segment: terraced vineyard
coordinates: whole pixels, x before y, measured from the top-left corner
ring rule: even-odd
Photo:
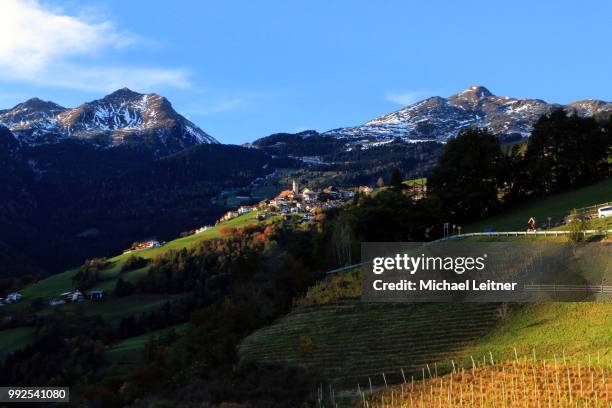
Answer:
[[[368,406],[372,408],[445,407],[569,407],[609,408],[612,404],[612,372],[602,367],[578,365],[563,360],[543,361],[516,358],[515,360],[499,363],[474,366],[470,368],[454,370],[445,376],[419,381],[409,381],[397,387],[388,388],[374,395],[367,397],[362,391],[361,400],[353,406]]]
[[[462,358],[478,339],[498,321],[497,304],[358,304],[357,302],[324,306],[300,307],[271,326],[255,332],[241,344],[239,352],[243,359],[304,366],[325,379],[338,385],[354,387],[357,383],[366,384],[370,376],[374,382],[382,383],[381,373],[386,373],[386,380],[393,384],[401,381],[401,368],[406,374],[419,372],[427,364],[431,364],[431,370],[447,371],[452,358]]]
[[[419,378],[427,364],[434,376],[449,372],[453,361],[458,366],[469,366],[471,355],[481,359],[491,353],[508,360],[514,350],[527,355],[535,348],[547,359],[562,353],[579,361],[579,354],[590,360],[592,355],[610,362],[612,338],[612,303],[541,303],[517,305],[481,304],[373,304],[358,303],[361,280],[358,272],[343,272],[313,286],[299,303],[299,307],[273,324],[252,334],[239,346],[242,359],[306,367],[332,387],[344,394],[353,392],[359,383],[363,387],[372,381],[374,388],[402,382],[402,368],[405,376]]]

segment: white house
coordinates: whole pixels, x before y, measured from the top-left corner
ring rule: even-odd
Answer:
[[[308,202],[317,200],[318,196],[319,195],[315,192],[307,188],[305,188],[302,192],[302,197],[304,201]]]
[[[240,215],[248,213],[252,211],[253,210],[252,207],[246,206],[240,206],[237,211]]]
[[[233,211],[229,211],[221,217],[220,222],[222,222],[230,220],[237,217],[238,215],[238,213]]]
[[[71,294],[70,298],[69,298],[71,302],[83,301],[84,300],[84,296],[83,293],[78,290],[76,290]]]
[[[74,290],[76,291],[70,291],[62,293],[59,296],[56,300],[62,300],[65,302],[75,302],[84,300],[84,296],[82,292],[78,290]],[[60,303],[55,303],[58,304]]]
[[[604,218],[612,216],[612,206],[608,206],[606,207],[602,207],[598,209],[598,218]]]
[[[91,290],[89,294],[90,298],[92,301],[97,300],[101,300],[104,298],[105,294],[106,293],[102,290]]]
[[[15,292],[7,295],[6,300],[7,303],[16,303],[20,301],[23,298],[22,294],[18,293],[19,292]]]
[[[204,226],[202,227],[201,227],[197,229],[196,229],[194,233],[196,234],[206,231],[211,227],[209,226]]]
[[[352,191],[344,190],[343,189],[340,193],[342,197],[342,198],[347,199],[352,199],[355,195],[356,194]]]
[[[124,251],[124,253],[128,253],[135,250],[140,250],[159,247],[161,246],[161,242],[154,240],[151,240],[147,241],[134,243],[132,247]]]

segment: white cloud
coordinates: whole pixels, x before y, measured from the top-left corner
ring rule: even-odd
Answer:
[[[416,102],[420,100],[424,92],[403,92],[397,93],[393,92],[389,92],[385,94],[385,99],[396,104],[404,106],[409,105]]]
[[[0,4],[0,14],[3,18],[0,27],[0,75],[5,79],[24,81],[38,84],[88,90],[111,90],[125,85],[140,89],[163,85],[184,87],[188,85],[186,72],[178,69],[172,69],[118,65],[110,66],[100,62],[102,54],[122,49],[138,43],[140,39],[130,33],[118,31],[110,21],[92,22],[85,18],[66,15],[61,12],[44,7],[35,0],[3,0]]]

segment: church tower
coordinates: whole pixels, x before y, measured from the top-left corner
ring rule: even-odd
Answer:
[[[295,178],[292,182],[292,189],[294,193],[294,194],[298,194],[299,193],[298,190],[298,185],[296,181],[295,182]]]

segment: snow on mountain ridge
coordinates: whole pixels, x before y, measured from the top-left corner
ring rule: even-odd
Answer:
[[[11,129],[20,140],[30,144],[41,144],[53,142],[68,138],[86,139],[101,145],[112,146],[130,142],[142,142],[150,144],[158,144],[175,149],[188,147],[192,145],[208,143],[218,143],[218,141],[203,131],[197,126],[176,112],[169,101],[165,98],[156,94],[142,94],[123,88],[100,99],[85,103],[73,109],[67,109],[51,102],[34,103],[27,113],[32,117],[24,116],[23,106],[32,100],[26,102],[8,110],[0,111],[0,123]]]
[[[455,136],[463,129],[469,127],[484,127],[501,136],[512,135],[529,136],[532,126],[539,117],[562,105],[548,103],[539,99],[521,99],[504,96],[496,96],[483,86],[470,86],[466,90],[445,98],[434,96],[373,119],[359,126],[331,130],[325,133],[355,143],[377,143],[398,138],[408,141],[434,140],[444,141]],[[594,100],[576,101],[564,107],[568,110],[582,116],[591,116],[599,112],[612,111],[612,103]]]
[[[0,123],[9,128],[22,129],[26,128],[36,122],[41,121],[52,121],[54,116],[66,110],[67,109],[50,101],[43,101],[37,98],[32,98],[17,105],[11,109],[0,110]]]

